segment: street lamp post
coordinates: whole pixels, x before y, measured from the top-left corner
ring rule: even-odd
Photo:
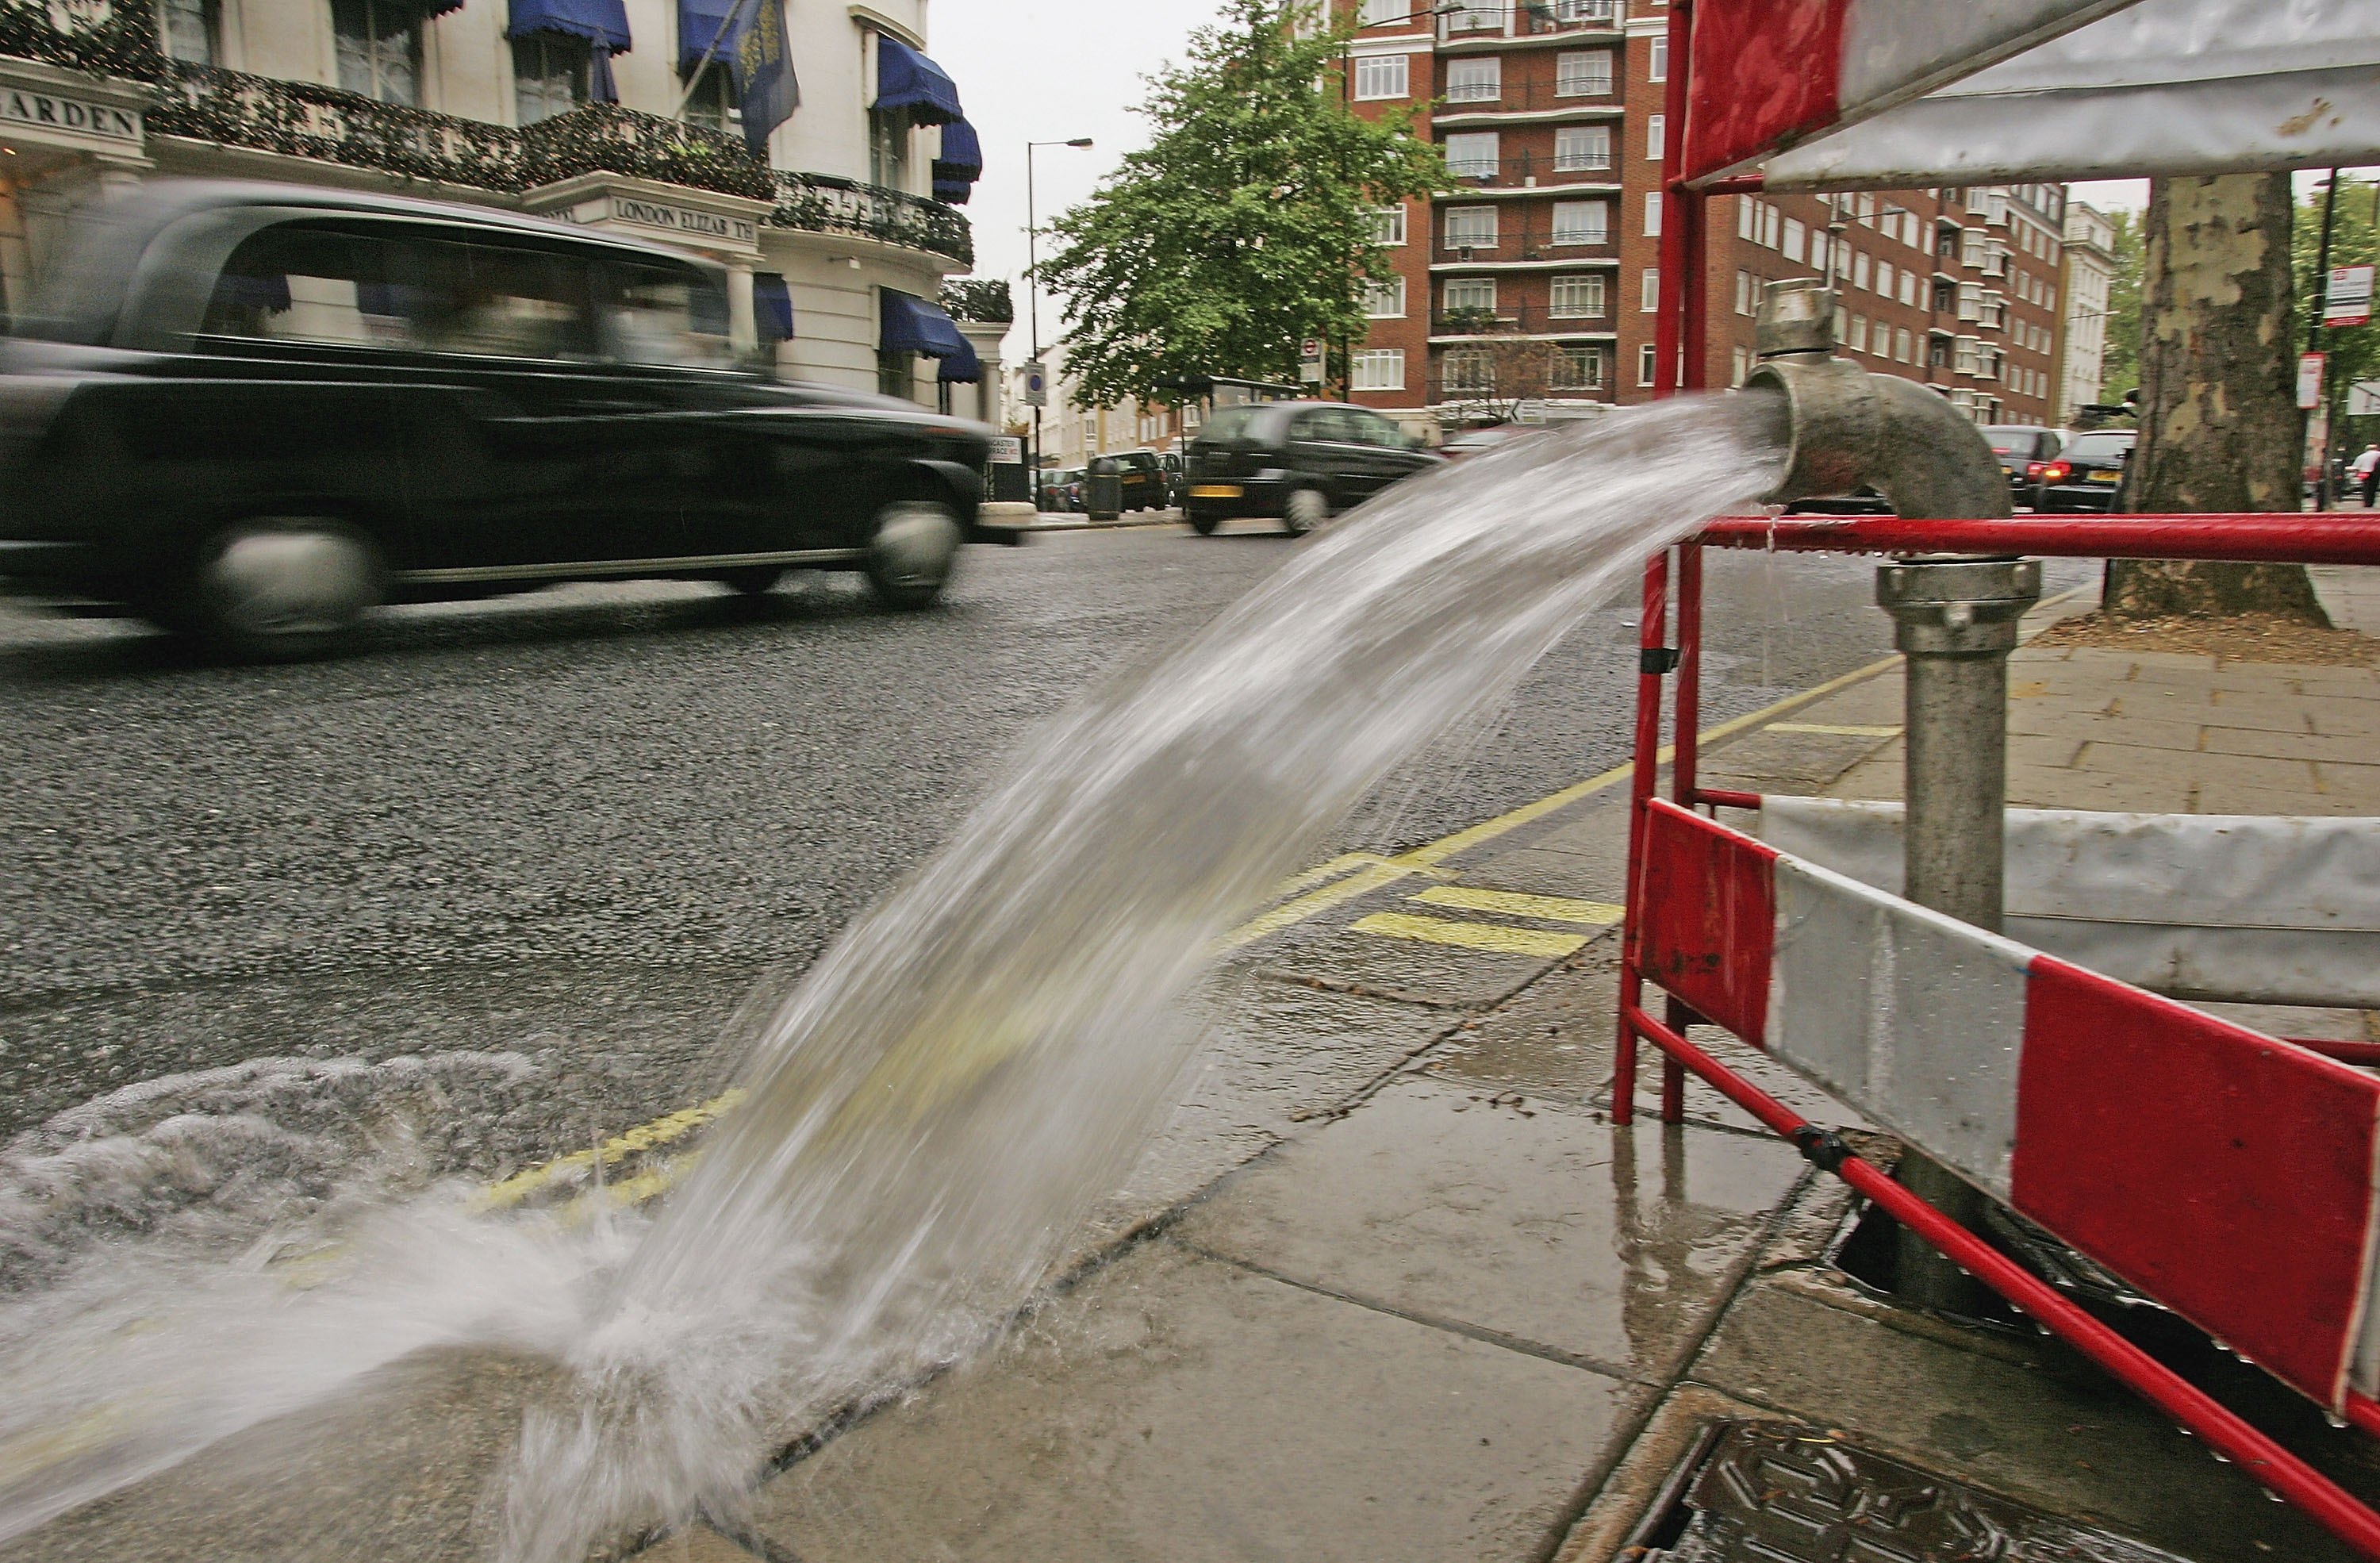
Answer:
[[[1078,149],[1089,149],[1094,141],[1087,137],[1058,140],[1026,142],[1027,163],[1028,313],[1031,347],[1028,361],[1038,364],[1041,357],[1038,311],[1038,224],[1035,209],[1033,152],[1040,147],[1060,145]],[[1033,409],[1032,457],[1028,471],[1031,497],[1038,510],[1041,497],[1040,479],[1042,450],[1042,406],[1037,404]]]

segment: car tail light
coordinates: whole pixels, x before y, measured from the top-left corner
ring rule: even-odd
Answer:
[[[2047,464],[2038,461],[2032,461],[2027,463],[2026,475],[2029,479],[2038,479],[2044,476]]]
[[[2070,464],[2063,462],[2051,462],[2045,464],[2036,464],[2040,479],[2052,484],[2064,481],[2070,474],[2072,469]]]

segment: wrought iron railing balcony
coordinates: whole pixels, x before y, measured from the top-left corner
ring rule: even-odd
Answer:
[[[777,171],[775,176],[778,205],[769,221],[779,225],[813,231],[839,233],[938,253],[971,266],[973,258],[971,233],[965,219],[951,207],[909,194],[832,176]]]
[[[1588,315],[1567,306],[1559,310],[1545,303],[1531,301],[1505,304],[1491,308],[1455,308],[1439,309],[1430,317],[1431,336],[1474,336],[1578,334],[1585,337],[1613,334],[1615,328],[1608,292],[1601,313]]]
[[[1613,144],[1605,148],[1584,147],[1552,152],[1535,149],[1501,151],[1497,157],[1450,155],[1447,167],[1457,182],[1457,196],[1463,187],[1505,188],[1576,184],[1619,185],[1618,150],[1616,136]]]
[[[1575,260],[1585,263],[1611,260],[1617,236],[1609,218],[1599,227],[1592,226],[1553,228],[1545,207],[1531,207],[1523,212],[1508,206],[1499,213],[1503,219],[1492,238],[1464,238],[1458,233],[1446,233],[1433,248],[1433,260],[1439,263]]]
[[[167,60],[160,67],[162,96],[146,115],[150,132],[372,169],[492,191],[514,192],[525,188],[520,133],[504,127],[387,103],[340,90]]]
[[[1445,42],[1500,38],[1528,38],[1593,31],[1612,32],[1621,27],[1623,7],[1620,0],[1444,0],[1437,8],[1439,38]]]
[[[1569,82],[1519,81],[1507,80],[1493,86],[1450,83],[1434,112],[1438,118],[1488,113],[1505,114],[1573,110],[1617,114],[1622,106],[1616,83],[1607,76]]]

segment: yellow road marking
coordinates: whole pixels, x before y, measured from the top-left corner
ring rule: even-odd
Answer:
[[[592,1167],[600,1160],[608,1167],[645,1150],[674,1141],[708,1124],[746,1099],[746,1092],[738,1086],[696,1107],[680,1110],[627,1131],[598,1146],[572,1153],[525,1170],[491,1186],[480,1195],[476,1207],[484,1210],[508,1207],[578,1169]]]
[[[1618,904],[1548,895],[1512,892],[1450,885],[1433,887],[1409,898],[1415,902],[1465,910],[1598,927],[1609,926],[1622,920],[1625,909]]]
[[[1767,730],[1779,733],[1888,738],[1900,735],[1903,729],[1899,724],[1880,725],[1775,722]]]
[[[1377,913],[1353,923],[1353,931],[1410,940],[1493,951],[1543,957],[1560,957],[1572,953],[1586,942],[1585,937],[1562,933],[1422,916],[1399,913]]]

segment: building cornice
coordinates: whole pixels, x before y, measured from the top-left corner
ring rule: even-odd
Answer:
[[[1554,123],[1575,118],[1621,118],[1626,111],[1621,103],[1581,103],[1548,109],[1478,109],[1441,107],[1432,111],[1433,127],[1453,129],[1475,127],[1525,126]]]
[[[1428,269],[1433,273],[1522,273],[1553,271],[1573,271],[1591,268],[1609,268],[1616,271],[1621,263],[1617,257],[1577,257],[1548,260],[1496,261],[1490,260],[1433,262]]]
[[[1580,196],[1615,198],[1623,193],[1623,186],[1616,181],[1556,185],[1499,186],[1475,188],[1465,188],[1434,198],[1440,204],[1468,203],[1477,200],[1496,200],[1553,196],[1558,197]]]
[[[921,52],[927,47],[922,33],[871,6],[859,3],[847,5],[847,14],[856,24],[886,33]]]

